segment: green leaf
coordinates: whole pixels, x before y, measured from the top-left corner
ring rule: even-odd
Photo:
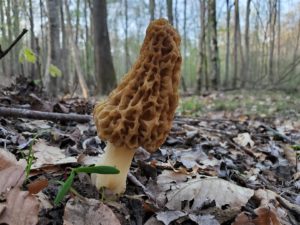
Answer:
[[[73,182],[75,175],[75,171],[74,173],[73,169],[70,175],[61,187],[58,192],[54,201],[54,204],[57,205],[61,202],[64,197],[68,192]]]
[[[49,68],[49,72],[52,77],[61,77],[62,75],[62,73],[60,69],[56,66],[52,64],[50,64]]]
[[[73,169],[74,172],[78,173],[82,172],[85,173],[89,173],[106,174],[119,174],[120,171],[117,168],[109,166],[93,166],[91,167],[80,167]]]
[[[293,145],[292,147],[295,151],[299,151],[300,149],[300,145]]]
[[[30,48],[26,47],[24,48],[23,48],[19,57],[19,60],[22,64],[25,60],[26,61],[30,63],[35,63],[37,59],[36,55],[34,53]]]

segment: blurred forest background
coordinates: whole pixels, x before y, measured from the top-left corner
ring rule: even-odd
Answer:
[[[93,95],[107,94],[130,68],[137,58],[145,33],[146,28],[151,20],[162,17],[167,18],[181,34],[183,62],[181,92],[197,94],[214,90],[262,89],[294,91],[299,90],[300,80],[300,53],[299,49],[300,33],[300,0],[294,0],[142,0],[26,0],[0,0],[0,15],[1,25],[0,32],[1,56],[20,34],[25,27],[29,32],[1,59],[0,75],[3,85],[7,84],[20,74],[32,79],[47,89],[52,96],[70,93],[77,91],[86,97]]]

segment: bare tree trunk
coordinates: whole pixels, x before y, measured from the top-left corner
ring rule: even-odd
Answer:
[[[8,29],[8,43],[12,43],[13,39],[12,28],[11,30],[12,24],[11,20],[12,16],[10,15],[11,11],[11,1],[7,1],[6,14],[6,21]],[[8,53],[9,69],[9,76],[14,75],[15,72],[14,67],[14,49]]]
[[[19,4],[20,4],[19,0],[15,0],[13,1],[12,2],[13,23],[13,31],[14,40],[20,33],[20,28],[19,13],[20,15],[19,8]],[[13,64],[15,72],[15,73],[19,73],[20,72],[19,67],[20,69],[20,64],[18,63],[19,55],[20,49],[21,51],[20,45],[16,45],[13,50],[13,58],[14,62]],[[9,29],[11,29],[10,26]]]
[[[81,88],[82,94],[84,98],[88,98],[89,97],[89,93],[87,85],[85,81],[84,77],[80,64],[79,51],[76,44],[75,43],[76,40],[75,39],[72,32],[73,29],[72,28],[71,17],[68,4],[67,5],[67,0],[65,0],[65,6],[67,15],[68,27],[68,32],[67,32],[69,39],[70,46],[73,62],[75,66],[75,69],[79,84]]]
[[[155,0],[149,0],[149,7],[150,17],[150,21],[153,21],[155,18]]]
[[[199,47],[200,51],[199,52],[200,60],[198,68],[197,88],[196,93],[199,94],[201,93],[203,86],[205,80],[204,80],[207,76],[207,72],[206,53],[206,47],[205,49],[206,41],[206,25],[205,21],[206,15],[206,8],[205,6],[206,0],[200,0],[200,22],[201,30],[199,43]]]
[[[281,58],[280,60],[281,53],[280,48],[281,50],[281,0],[278,0],[277,6],[278,4],[277,11],[277,77],[279,76],[280,72],[280,64]]]
[[[31,43],[31,47],[33,51],[36,49],[35,46],[35,42],[34,25],[34,20],[32,6],[32,0],[29,0],[29,13],[30,31],[31,37],[30,41]],[[36,79],[37,77],[35,69],[35,65],[33,64],[32,64],[30,73],[31,75],[31,79]]]
[[[92,82],[93,78],[92,79],[90,68],[91,68],[90,63],[91,60],[90,55],[91,54],[90,47],[90,38],[89,31],[88,10],[88,6],[87,4],[88,0],[84,0],[84,9],[85,27],[85,69],[87,77],[87,81],[89,84],[95,82]]]
[[[274,72],[273,68],[274,64],[274,55],[275,37],[275,30],[276,20],[277,4],[277,0],[273,1],[270,0],[269,4],[270,10],[270,47],[269,52],[268,75],[270,84],[273,84],[274,82]]]
[[[218,90],[219,88],[220,80],[219,67],[218,50],[217,31],[216,11],[216,1],[214,0],[209,0],[208,3],[208,20],[209,26],[211,33],[211,37],[210,41],[211,51],[210,59],[212,67],[212,75],[211,82],[213,90]]]
[[[173,0],[166,0],[167,7],[167,11],[168,19],[171,25],[172,24],[173,26]]]
[[[175,23],[175,27],[178,31],[178,23],[179,25],[178,16],[178,0],[175,0],[175,7],[174,11]]]
[[[245,33],[245,59],[243,75],[243,82],[242,86],[244,86],[246,85],[248,80],[249,80],[249,75],[250,73],[249,68],[250,70],[249,63],[249,33],[250,15],[250,6],[251,0],[247,0],[246,12],[246,16]]]
[[[238,36],[239,18],[239,0],[235,0],[235,6],[234,23],[235,21],[234,30],[234,60],[233,65],[234,63],[233,72],[233,81],[232,86],[233,88],[237,88],[238,72]]]
[[[126,71],[128,71],[130,67],[131,63],[130,62],[130,58],[128,46],[128,0],[125,0],[125,41],[124,45],[125,55],[125,65]]]
[[[47,0],[48,11],[49,23],[49,29],[50,37],[51,53],[51,63],[59,68],[60,54],[60,45],[59,47],[60,40],[60,36],[59,15],[59,4],[58,0]],[[56,96],[58,91],[58,84],[57,77],[50,76],[50,84],[49,89],[50,93],[52,96]]]
[[[68,37],[66,31],[65,22],[64,9],[63,5],[63,1],[64,0],[60,1],[60,12],[62,36],[62,57],[63,55],[62,62],[62,66],[63,80],[61,89],[62,88],[64,92],[65,93],[70,93],[69,80],[69,58],[68,41]]]
[[[5,5],[4,7],[4,2],[2,1],[0,1],[0,10],[1,24],[5,24],[5,18],[4,20],[5,16],[4,14],[5,8],[4,10]],[[5,76],[9,75],[7,73],[7,67],[6,69],[7,62],[5,58],[4,58],[1,60],[2,64],[2,72],[4,76]],[[2,39],[2,43],[1,44],[5,43],[6,45],[7,41],[7,37],[6,33],[5,26],[1,26]],[[1,47],[5,47],[2,45],[2,46],[0,45]]]
[[[187,14],[186,10],[187,2],[188,1],[184,0],[184,23],[183,27],[184,39],[184,50],[183,63],[184,61],[183,68],[183,73],[181,77],[181,84],[184,92],[188,91],[187,90],[186,83],[185,84],[186,67],[186,60],[187,56],[186,58],[187,44],[187,35],[186,37],[187,32],[186,27],[187,17],[186,13]]]
[[[225,68],[225,74],[224,83],[224,87],[227,88],[229,83],[228,84],[229,76],[229,68],[230,50],[230,25],[231,9],[229,0],[226,0],[226,8],[227,12],[226,21],[226,51]]]
[[[78,46],[79,32],[79,26],[80,10],[80,0],[77,0],[76,5],[76,18],[75,33],[75,45]]]
[[[109,36],[107,24],[107,15],[106,0],[93,0],[93,12],[94,34],[94,41],[95,63],[95,73],[97,81],[97,85],[96,92],[103,94],[108,94],[116,85],[116,77],[111,54]]]

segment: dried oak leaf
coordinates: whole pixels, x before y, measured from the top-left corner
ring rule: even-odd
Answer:
[[[0,193],[6,192],[7,191],[12,187],[18,187],[22,185],[24,181],[25,177],[25,171],[24,173],[25,167],[25,161],[17,161],[14,155],[6,150],[0,149]]]
[[[262,207],[255,209],[256,216],[254,218],[251,216],[246,215],[244,212],[238,215],[233,224],[234,225],[281,225],[280,221],[274,209],[269,207]]]
[[[37,199],[26,191],[22,191],[18,188],[12,188],[6,195],[6,202],[0,204],[0,208],[2,208],[0,216],[0,224],[25,225],[34,225],[38,223],[39,203]]]
[[[84,200],[76,199],[71,199],[67,202],[64,213],[64,225],[80,225],[84,224],[95,225],[121,225],[120,221],[109,207],[95,199],[89,199],[85,198]]]
[[[216,178],[197,178],[191,180],[187,182],[176,185],[168,184],[173,189],[166,193],[167,199],[166,207],[171,210],[181,210],[181,202],[190,202],[189,207],[194,210],[201,208],[205,202],[210,201],[215,201],[217,207],[221,207],[224,205],[228,205],[231,207],[239,207],[244,206],[253,195],[254,191],[250,189],[239,186],[222,179]]]

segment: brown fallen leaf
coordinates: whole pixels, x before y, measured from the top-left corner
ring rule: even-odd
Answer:
[[[84,224],[95,225],[121,225],[121,224],[116,216],[110,208],[104,204],[95,199],[89,199],[85,198],[84,200],[78,199],[71,199],[67,202],[64,213],[64,225],[80,225]]]
[[[27,185],[28,191],[32,194],[36,194],[48,186],[48,180],[46,179],[39,179],[41,180],[36,180],[32,182]]]
[[[25,165],[24,160],[20,161],[17,161],[14,155],[6,150],[0,149],[0,193],[6,192],[7,191],[12,187],[18,187],[22,185],[25,179]]]
[[[53,165],[58,165],[72,163],[76,163],[77,159],[74,157],[66,157],[64,150],[57,147],[46,145],[48,144],[44,141],[46,140],[39,139],[37,143],[34,144],[32,148],[34,151],[34,155],[36,159],[31,168],[33,169],[42,168],[46,166]]]
[[[192,203],[189,207],[193,210],[201,208],[205,202],[210,201],[215,201],[217,207],[221,207],[228,204],[231,207],[239,207],[244,206],[253,195],[254,191],[250,189],[239,186],[222,179],[218,178],[196,178],[184,183],[178,184],[173,186],[171,191],[167,192],[167,200],[166,207],[171,210],[181,210],[181,202],[188,201],[192,201]]]
[[[247,215],[243,212],[237,216],[233,225],[281,225],[281,224],[278,217],[277,218],[276,212],[275,210],[269,207],[261,207],[256,209],[253,211],[257,214],[256,215],[255,217],[248,215]]]
[[[5,208],[0,215],[0,224],[4,223],[14,225],[34,225],[38,223],[39,203],[37,199],[27,191],[22,191],[18,188],[12,188],[6,195],[6,202],[0,203],[0,208]]]

